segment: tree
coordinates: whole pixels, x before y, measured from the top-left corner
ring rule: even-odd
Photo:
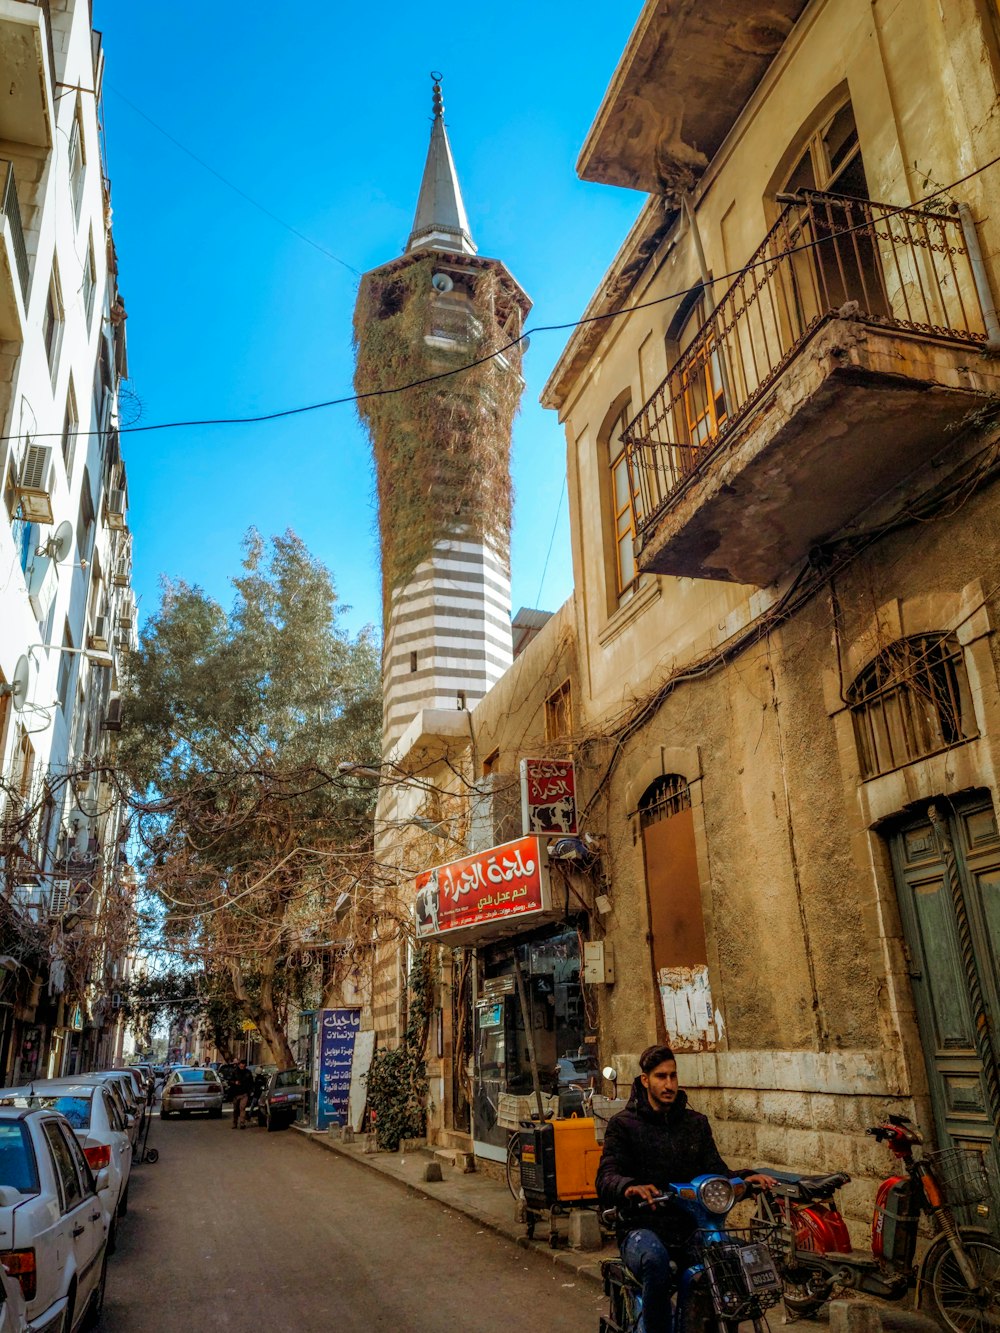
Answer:
[[[287,1002],[302,976],[287,961],[337,943],[336,902],[363,882],[372,857],[374,789],[339,777],[337,762],[378,763],[380,750],[381,704],[378,652],[370,629],[352,638],[343,629],[331,574],[290,531],[267,544],[252,530],[245,540],[242,572],[233,581],[236,599],[228,612],[201,589],[181,582],[165,582],[160,606],[143,629],[124,697],[121,761],[146,798],[139,823],[146,885],[163,903],[159,946],[207,977],[218,1002],[230,1000],[255,1023],[278,1061],[294,1063],[286,1036]]]

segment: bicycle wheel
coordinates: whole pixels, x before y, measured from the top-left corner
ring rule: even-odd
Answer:
[[[513,1133],[508,1143],[506,1163],[506,1181],[511,1194],[516,1200],[520,1198],[521,1192],[521,1160],[520,1139],[518,1133]]]
[[[975,1292],[969,1290],[953,1253],[947,1245],[943,1245],[930,1257],[925,1276],[925,1289],[929,1294],[932,1309],[944,1324],[956,1333],[994,1333],[1000,1323],[1000,1246],[987,1236],[973,1235],[963,1232],[962,1239],[966,1253],[979,1279],[980,1289]]]

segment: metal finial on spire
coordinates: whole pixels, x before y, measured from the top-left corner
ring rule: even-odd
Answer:
[[[407,253],[422,247],[473,255],[477,251],[471,236],[445,125],[440,71],[432,71],[433,89],[433,112],[430,142],[413,227],[406,248]]]

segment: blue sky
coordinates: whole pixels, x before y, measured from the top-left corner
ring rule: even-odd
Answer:
[[[256,209],[150,124],[149,120],[272,213],[360,272],[398,255],[409,233],[429,136],[432,68],[443,72],[446,119],[475,240],[481,253],[502,258],[536,302],[530,323],[549,324],[578,318],[641,205],[640,195],[577,181],[574,162],[640,6],[593,0],[516,0],[501,6],[418,8],[391,0],[370,4],[183,6],[172,0],[95,0],[95,25],[103,31],[106,56],[104,108],[121,287],[127,305],[131,385],[141,406],[141,424],[264,412],[350,393],[353,371],[351,324],[357,276]],[[253,525],[267,535],[292,527],[333,571],[351,630],[379,619],[379,581],[369,448],[352,406],[269,424],[160,431],[125,436],[138,590],[146,614],[156,605],[161,574],[197,583],[227,603],[245,529]],[[563,431],[537,398],[567,335],[533,338],[525,365],[527,384],[514,438],[513,604],[556,608],[571,590]]]

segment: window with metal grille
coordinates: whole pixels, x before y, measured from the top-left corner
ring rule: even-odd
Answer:
[[[691,807],[690,787],[686,779],[676,774],[666,774],[654,781],[645,791],[639,802],[640,825],[643,829],[660,820],[671,817]]]
[[[900,639],[879,653],[859,674],[847,691],[846,699],[851,708],[862,774],[869,778],[956,745],[978,735],[962,650],[954,635],[937,633]]]

